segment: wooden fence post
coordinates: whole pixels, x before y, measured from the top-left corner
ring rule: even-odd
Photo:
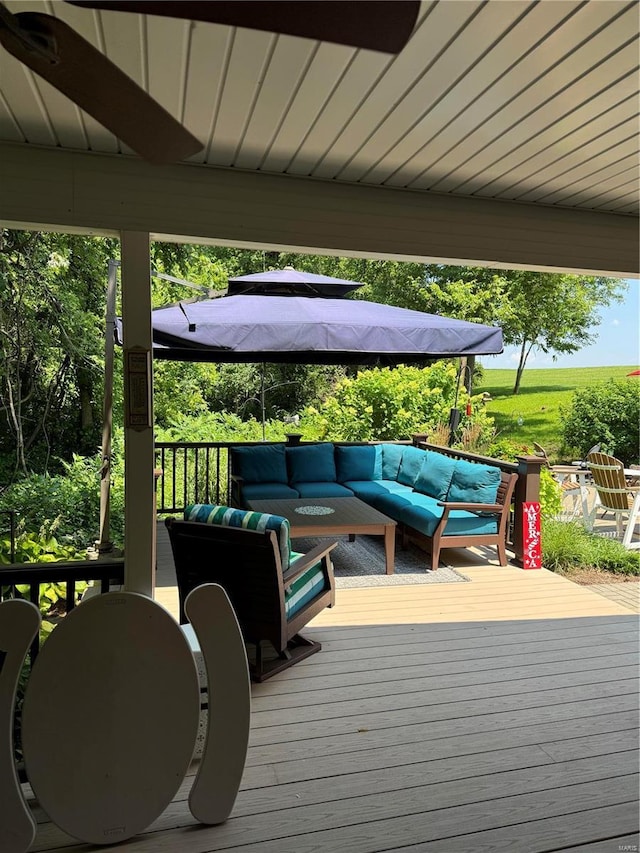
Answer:
[[[540,498],[540,471],[545,462],[541,457],[533,456],[517,456],[518,468],[518,480],[515,487],[514,496],[514,522],[512,542],[516,565],[522,566],[524,549],[523,536],[523,502],[538,502]]]

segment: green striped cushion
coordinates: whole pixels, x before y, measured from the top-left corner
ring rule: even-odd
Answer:
[[[288,568],[290,560],[290,525],[288,520],[279,516],[265,513],[243,510],[226,506],[203,504],[193,504],[186,507],[184,511],[184,518],[189,521],[241,528],[259,531],[274,530],[277,534],[283,571]]]
[[[285,588],[285,613],[288,620],[318,594],[325,586],[325,579],[319,563],[312,566],[299,577]],[[296,552],[291,552],[291,561],[302,555]]]

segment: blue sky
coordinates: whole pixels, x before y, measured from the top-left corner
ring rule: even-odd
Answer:
[[[554,362],[551,355],[533,349],[527,363],[527,368],[559,368],[628,365],[640,368],[640,282],[636,280],[628,280],[628,290],[623,303],[614,303],[600,313],[602,323],[592,331],[598,336],[595,343],[569,355],[558,355]],[[505,347],[505,352],[498,356],[482,357],[481,362],[485,368],[517,368],[519,353],[516,347]]]

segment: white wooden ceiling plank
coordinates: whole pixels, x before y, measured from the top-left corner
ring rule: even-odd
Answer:
[[[620,3],[591,3],[578,8],[577,12],[528,53],[481,96],[464,101],[465,109],[459,110],[457,117],[446,126],[442,133],[436,124],[436,130],[414,157],[385,182],[390,185],[427,188],[449,172],[449,158],[456,164],[471,157],[485,145],[493,143],[509,126],[513,105],[518,106],[525,100],[525,107],[520,106],[520,116],[529,100],[528,89],[537,78],[544,80],[543,69],[553,66],[566,56],[571,45],[587,38],[594,30],[610,20],[612,14],[620,12]],[[545,10],[552,7],[544,3]],[[570,80],[575,76],[571,70]]]
[[[507,191],[498,195],[499,198],[510,198],[525,201],[533,201],[585,176],[600,166],[613,162],[628,155],[630,150],[630,143],[637,139],[638,127],[637,119],[633,118],[612,129],[607,133],[578,150],[567,155],[559,161],[538,172],[525,184],[508,195]]]
[[[502,3],[477,6],[478,13],[456,37],[452,44],[431,63],[426,72],[406,96],[397,101],[386,117],[360,148],[349,164],[337,175],[338,179],[379,183],[407,159],[404,154],[394,165],[388,159],[389,153],[401,146],[407,136],[419,125],[423,141],[432,110],[440,103],[447,101],[459,102],[468,98],[466,87],[482,79],[482,70],[478,71],[476,65],[492,49],[503,54],[502,41],[518,19],[529,14],[534,7],[530,4],[506,0]],[[506,65],[513,63],[514,58],[510,56]]]
[[[606,182],[598,182],[588,191],[572,196],[570,200],[564,200],[562,204],[574,206],[588,206],[594,208],[608,207],[612,204],[618,203],[620,199],[627,196],[632,197],[638,185],[638,168],[631,168]]]
[[[619,65],[626,67],[629,60],[624,49],[612,52],[612,46],[627,43],[626,51],[634,52],[637,62],[637,46],[633,37],[636,14],[634,9],[628,9],[596,37],[591,39],[578,50],[566,54],[561,61],[516,96],[508,105],[508,110],[502,109],[489,121],[485,122],[447,153],[446,164],[447,173],[441,179],[431,183],[430,189],[443,192],[454,191],[459,184],[497,160],[501,152],[508,152],[528,138],[540,124],[546,126],[570,112],[575,105],[594,95],[620,74]],[[589,6],[606,9],[615,4],[596,3]]]
[[[632,180],[624,187],[620,187],[612,196],[601,202],[595,204],[592,202],[576,205],[579,207],[587,206],[591,209],[600,210],[610,210],[617,209],[620,204],[625,205],[631,203],[635,200],[637,205],[637,180]]]
[[[19,124],[2,93],[0,91],[0,139],[12,142],[24,142],[26,141]]]
[[[235,30],[231,27],[213,26],[203,23],[195,23],[191,36],[191,45],[187,75],[183,121],[188,130],[203,142],[204,149],[188,159],[192,162],[205,162],[211,140],[221,96],[224,74],[230,56]]]
[[[582,103],[561,119],[544,128],[538,133],[533,133],[531,138],[481,172],[461,184],[457,191],[469,194],[480,192],[484,195],[491,195],[530,176],[532,172],[532,165],[536,157],[541,155],[545,160],[560,146],[576,142],[577,134],[595,135],[595,125],[607,120],[606,116],[611,114],[623,102],[628,104],[637,98],[637,66],[623,79],[606,88],[594,97]]]
[[[593,171],[583,178],[572,183],[567,183],[560,189],[543,196],[542,201],[552,204],[557,203],[562,199],[564,203],[571,202],[574,197],[592,194],[591,188],[583,189],[587,176],[594,184],[608,181],[634,168],[637,174],[640,170],[637,153],[633,153]]]
[[[459,2],[446,2],[434,4],[427,9],[427,14],[418,25],[406,46],[393,60],[363,103],[355,104],[352,118],[347,123],[329,150],[313,171],[313,177],[333,179],[346,166],[357,152],[358,143],[369,138],[403,95],[422,77],[428,64],[478,10],[478,4],[473,0],[459,0]],[[443,91],[440,83],[434,96]]]
[[[7,107],[17,122],[24,139],[28,142],[40,145],[56,146],[58,142],[54,135],[50,121],[39,92],[34,81],[34,76],[29,69],[3,49],[0,49],[0,78]]]
[[[137,14],[108,11],[100,11],[99,14],[104,40],[106,56],[141,87],[146,88],[147,69],[143,69],[143,58],[142,45],[144,37],[144,28],[143,17]]]
[[[307,39],[282,35],[277,38],[275,47],[262,81],[259,95],[252,113],[240,148],[234,163],[237,168],[255,169],[259,168],[270,143],[274,138],[301,83],[305,72],[317,49],[317,42]]]
[[[638,215],[640,208],[636,192],[632,201],[629,201],[622,204],[611,205],[610,211],[623,214],[633,214]]]
[[[436,183],[429,185],[438,191],[468,192],[467,184],[477,176],[487,174],[493,176],[492,167],[499,166],[501,157],[521,148],[535,149],[535,155],[528,159],[521,173],[529,176],[541,165],[546,165],[554,155],[554,149],[565,152],[598,134],[608,123],[607,118],[594,109],[591,123],[571,122],[571,114],[575,104],[588,104],[600,87],[610,90],[610,101],[615,106],[619,100],[611,84],[621,71],[626,72],[637,64],[637,46],[632,43],[619,55],[611,56],[597,71],[597,79],[592,75],[586,75],[577,80],[562,93],[545,104],[497,139],[475,157],[471,157],[455,171]],[[536,138],[537,127],[552,127],[556,121],[560,123],[554,143],[549,146],[540,145]],[[499,181],[500,190],[505,189],[518,182],[510,176]],[[573,133],[562,133],[562,126],[573,125]],[[629,113],[633,108],[626,103],[621,109]]]
[[[292,159],[309,132],[317,115],[321,112],[354,56],[354,49],[346,46],[321,42],[298,88],[294,98],[261,164],[262,171],[283,172],[287,170]]]
[[[307,136],[287,170],[291,174],[308,175],[312,174],[318,162],[322,160],[352,116],[366,100],[378,79],[394,60],[381,52],[357,51],[331,95],[315,119],[312,131]]]
[[[46,105],[59,145],[65,148],[70,148],[78,150],[88,150],[88,139],[83,120],[84,114],[76,104],[41,78],[34,77],[36,84]]]
[[[147,41],[149,80],[149,94],[175,118],[180,121],[182,114],[185,86],[185,77],[189,39],[191,25],[189,21],[150,15],[145,17],[147,32]]]
[[[468,104],[483,96],[505,74],[552,29],[578,10],[574,0],[559,0],[551,4],[530,4],[526,6],[527,14],[505,33],[501,41],[478,62],[451,90],[446,97],[434,105],[418,122],[366,175],[365,182],[402,186],[411,178],[411,172],[404,167],[414,158],[413,170],[422,169],[424,165],[417,155],[428,145],[430,140],[444,132],[448,126],[463,114]]]
[[[206,161],[211,165],[228,166],[233,164],[237,149],[242,139],[253,108],[266,62],[271,52],[275,35],[268,33],[238,28],[235,32],[234,40],[223,86],[219,108]]]

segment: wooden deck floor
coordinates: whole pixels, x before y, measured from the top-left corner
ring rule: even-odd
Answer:
[[[590,853],[638,849],[638,623],[629,608],[548,572],[493,567],[479,562],[463,568],[472,583],[340,590],[334,610],[324,612],[306,632],[324,643],[322,652],[262,685],[254,685],[251,744],[242,788],[231,819],[220,827],[199,827],[188,811],[189,778],[165,813],[145,834],[109,849],[130,853],[204,853],[229,850],[256,853],[376,853],[387,851],[539,853],[562,850]],[[43,818],[34,851],[87,851]],[[167,585],[158,588],[158,597],[170,604],[175,592]]]

